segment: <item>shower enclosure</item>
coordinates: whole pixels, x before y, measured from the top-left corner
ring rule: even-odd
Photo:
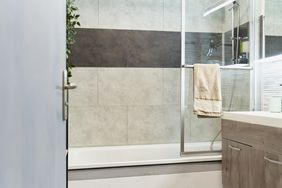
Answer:
[[[221,65],[223,107],[224,111],[251,110],[253,102],[251,83],[252,79],[251,67],[252,55],[249,43],[252,38],[252,0],[225,1],[201,0],[196,1],[192,0],[98,0],[94,1],[76,0],[81,16],[81,28],[77,28],[76,42],[72,50],[71,60],[75,66],[71,82],[77,84],[77,89],[70,91],[69,143],[70,147],[69,158],[69,169],[76,169],[142,165],[180,163],[220,160],[221,140],[220,133],[221,123],[219,118],[199,118],[193,114],[193,64],[198,63],[210,64],[217,63]]]
[[[182,48],[181,81],[181,141],[180,143],[181,155],[185,157],[194,154],[203,154],[209,156],[216,155],[220,155],[220,150],[214,146],[220,139],[220,119],[211,118],[209,119],[197,118],[193,113],[193,64],[198,63],[211,64],[216,63],[221,64],[223,101],[223,111],[247,111],[251,109],[251,102],[252,98],[250,85],[252,68],[249,64],[250,58],[250,50],[249,42],[251,25],[250,20],[252,14],[251,7],[253,2],[249,1],[229,0],[221,0],[219,1],[206,1],[202,4],[205,1],[200,2],[188,1],[182,1],[182,40]],[[209,141],[210,143],[208,150],[198,150],[194,151],[189,146],[190,141],[185,138],[188,137],[193,138],[195,133],[193,129],[200,129],[202,133],[206,130],[210,135]],[[239,89],[242,87],[250,89],[243,92]],[[200,7],[201,11],[194,11],[195,7]],[[196,140],[201,141],[201,136],[197,135]],[[194,120],[187,122],[187,117]],[[185,135],[187,128],[188,130],[188,136]],[[211,127],[215,128],[213,130],[207,129]]]

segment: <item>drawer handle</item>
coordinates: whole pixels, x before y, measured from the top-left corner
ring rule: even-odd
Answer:
[[[268,157],[265,156],[264,159],[269,162],[277,165],[282,165],[282,162],[280,161],[273,160],[268,158]]]
[[[237,151],[241,151],[241,149],[233,146],[231,145],[228,146],[228,147],[233,150]]]

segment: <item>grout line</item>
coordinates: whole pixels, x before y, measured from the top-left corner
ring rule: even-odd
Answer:
[[[97,68],[97,101],[98,107],[100,105],[99,98],[99,76],[100,68]]]
[[[100,25],[100,0],[98,0],[98,28]]]
[[[127,145],[129,145],[129,107],[130,106],[126,105],[127,111],[126,109],[127,115],[127,123],[126,121],[127,127]]]
[[[165,0],[163,0],[163,11],[162,24],[162,29],[164,32],[165,29],[164,22],[165,18],[164,20],[165,14]]]
[[[164,98],[165,94],[165,70],[166,69],[162,68],[162,101],[161,105],[164,106],[165,104],[165,96]]]

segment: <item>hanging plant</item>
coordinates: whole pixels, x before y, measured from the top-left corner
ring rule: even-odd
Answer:
[[[67,6],[66,5],[67,10],[66,21],[66,63],[68,75],[68,77],[71,77],[72,75],[72,68],[74,67],[71,63],[70,61],[71,47],[75,42],[75,35],[77,34],[75,30],[76,27],[81,25],[80,24],[79,19],[80,15],[78,13],[78,9],[74,4],[74,0],[66,0]]]

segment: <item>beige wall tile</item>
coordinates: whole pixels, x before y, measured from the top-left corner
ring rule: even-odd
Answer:
[[[127,143],[127,106],[97,106],[95,107],[75,107],[70,109],[69,130],[69,142],[70,146],[75,147],[84,146],[82,147],[93,146],[126,145]]]
[[[223,25],[224,11],[219,11],[206,17],[202,17],[205,11],[209,6],[218,1],[219,0],[186,0],[186,31],[189,32],[204,32],[219,33],[223,31]]]
[[[180,109],[178,105],[170,105],[168,106],[130,106],[128,110],[128,134],[129,144],[157,144],[172,143],[179,142],[180,136],[179,132],[180,130],[180,120],[179,111]]]
[[[213,139],[221,129],[221,123],[220,118],[200,118],[195,115],[194,114],[192,108],[190,108],[190,124],[191,130],[189,142],[205,142],[212,141]]]
[[[222,71],[222,86],[223,106],[223,110],[226,111],[248,111],[250,107],[250,72],[247,70],[226,70]]]
[[[153,30],[163,30],[163,0],[107,0],[103,0],[99,2],[99,27],[104,28],[126,29]]]
[[[282,2],[278,0],[277,1],[273,1],[267,0],[269,1],[265,1],[265,34],[268,35],[281,36],[282,34],[282,18],[281,20],[282,14],[281,10],[282,8]]]
[[[248,0],[239,0],[237,1],[240,5],[240,25],[247,23],[250,19],[250,1]],[[224,9],[224,14],[223,28],[223,32],[231,31],[232,25],[232,15],[230,10],[230,6],[229,6]],[[238,23],[238,11],[235,11],[235,16],[234,21],[235,19],[235,25],[239,24]]]
[[[194,96],[193,92],[194,90],[194,86],[193,81],[194,83],[193,76],[194,78],[193,73],[193,69],[186,69],[185,73],[185,77],[186,81],[185,82],[185,102],[186,106],[189,105],[193,105]]]
[[[98,73],[97,68],[73,68],[73,77],[71,78],[71,82],[76,83],[78,87],[74,90],[70,90],[69,94],[70,94],[69,98],[70,102],[70,106],[92,106],[97,105],[97,101],[98,93],[97,88],[98,90],[97,75]]]
[[[190,105],[185,108],[184,119],[184,131],[185,129],[184,133],[185,143],[187,143],[191,141],[191,118],[190,111],[192,108],[192,106]]]
[[[179,68],[165,68],[164,70],[163,68],[163,73],[164,77],[163,81],[164,87],[164,104],[180,104],[180,80],[181,72]]]
[[[154,68],[100,68],[99,71],[99,100],[99,104],[104,105],[162,105],[163,85],[163,74],[162,69]]]
[[[181,31],[181,19],[182,1],[180,0],[164,0],[164,26],[163,30],[166,31]]]
[[[79,9],[79,13],[80,17],[79,19],[82,28],[97,28],[99,24],[98,21],[99,10],[98,5],[99,5],[98,0],[76,0],[75,3]]]

